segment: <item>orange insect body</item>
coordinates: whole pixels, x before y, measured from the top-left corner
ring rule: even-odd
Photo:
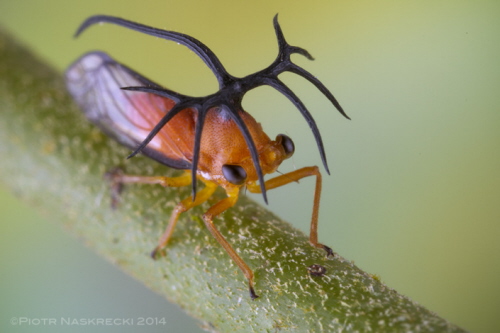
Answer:
[[[204,179],[216,182],[225,189],[236,186],[240,187],[242,185],[235,185],[228,182],[221,171],[223,165],[240,165],[247,173],[246,183],[252,183],[257,181],[258,177],[251,158],[250,153],[244,139],[235,123],[219,113],[212,112],[208,112],[204,130],[201,141],[199,169],[199,173]],[[254,118],[246,112],[241,113],[243,120],[249,129],[256,146],[263,173],[268,174],[273,173],[286,157],[284,149],[280,143],[272,140],[264,133],[260,124],[256,122]]]
[[[264,181],[263,175],[274,173],[280,164],[294,153],[294,144],[288,136],[281,134],[272,141],[264,132],[260,124],[242,108],[241,101],[245,93],[261,85],[271,86],[287,97],[300,111],[308,123],[315,137],[324,166],[328,170],[321,136],[313,118],[298,97],[276,77],[279,73],[289,71],[305,78],[318,88],[344,116],[348,118],[334,97],[322,83],[307,71],[291,62],[290,54],[298,53],[312,59],[306,50],[287,44],[275,16],[274,24],[279,46],[279,55],[270,66],[258,72],[242,78],[236,78],[229,74],[209,48],[193,37],[175,32],[157,29],[115,17],[101,15],[88,18],[79,28],[77,35],[91,25],[101,22],[113,23],[137,31],[183,44],[200,56],[218,78],[220,88],[217,93],[203,97],[193,97],[182,95],[161,86],[116,61],[103,52],[91,52],[81,57],[67,70],[66,75],[68,89],[81,107],[87,118],[116,140],[134,151],[129,158],[140,152],[165,165],[186,171],[182,176],[174,177],[125,175],[120,172],[111,173],[111,179],[115,185],[130,183],[157,184],[164,186],[192,186],[192,196],[178,203],[171,216],[166,229],[152,254],[154,259],[168,243],[181,213],[208,200],[219,185],[225,189],[227,197],[208,209],[203,218],[207,228],[238,266],[248,280],[250,295],[254,300],[257,296],[253,287],[253,272],[215,227],[212,219],[234,205],[238,198],[240,188],[244,186],[252,193],[261,193],[267,203],[266,191],[309,176],[316,176],[316,183],[310,232],[310,243],[314,246],[326,250],[328,256],[334,253],[330,248],[318,242],[317,227],[321,185],[321,174],[316,166],[302,168]],[[196,178],[200,179],[206,186],[197,191]]]
[[[220,186],[226,189],[243,186],[233,184],[227,181],[222,172],[222,165],[240,165],[247,173],[246,183],[255,183],[258,179],[248,147],[236,124],[227,116],[220,112],[209,112],[206,117],[202,135],[199,161],[197,175],[205,180],[215,182]],[[185,109],[174,117],[163,128],[151,141],[148,145],[156,151],[161,152],[173,160],[185,159],[192,162],[195,127],[197,115],[193,109]],[[165,112],[169,112],[176,103],[172,100],[149,94],[133,94],[131,103],[140,107],[141,113],[134,113],[130,118],[130,122],[136,124],[138,129],[134,134],[143,139],[164,116]],[[261,125],[247,112],[241,111],[243,121],[249,129],[257,149],[263,173],[267,174],[274,173],[283,160],[289,157],[285,152],[281,142],[271,140],[262,129]],[[151,105],[162,105],[153,109]]]

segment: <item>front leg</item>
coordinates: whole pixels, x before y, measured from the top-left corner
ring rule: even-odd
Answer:
[[[309,176],[316,176],[316,183],[314,196],[313,207],[310,229],[310,243],[315,247],[324,249],[327,253],[327,257],[334,254],[331,248],[318,242],[318,233],[317,235],[318,225],[319,207],[322,184],[322,177],[317,166],[313,166],[311,167],[305,167],[276,177],[266,181],[265,186],[266,190],[273,189],[299,180]],[[253,193],[260,193],[261,191],[259,186],[255,183],[247,184],[248,190]]]

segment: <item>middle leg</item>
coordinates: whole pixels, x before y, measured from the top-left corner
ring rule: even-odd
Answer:
[[[157,247],[152,251],[151,256],[152,258],[156,258],[158,253],[166,246],[172,235],[180,215],[182,213],[196,206],[200,205],[210,198],[216,189],[218,184],[211,182],[206,181],[204,188],[198,192],[194,201],[193,201],[191,196],[183,200],[177,204],[173,211],[168,224],[158,243]]]

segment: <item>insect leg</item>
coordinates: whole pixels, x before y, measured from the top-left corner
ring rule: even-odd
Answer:
[[[191,184],[191,176],[189,171],[185,171],[182,175],[176,177],[154,176],[144,176],[130,175],[124,174],[119,170],[114,170],[109,173],[113,182],[125,184],[126,183],[156,184],[159,184],[165,187],[177,187],[186,186]]]
[[[215,217],[234,205],[237,201],[239,192],[239,188],[232,190],[227,190],[228,197],[220,201],[209,209],[203,216],[203,218],[208,229],[214,237],[225,250],[241,270],[247,279],[248,280],[250,296],[253,300],[259,296],[255,292],[253,286],[253,272],[250,268],[232,247],[217,229],[213,222],[213,218]]]
[[[167,227],[161,237],[156,248],[152,251],[151,256],[154,260],[156,258],[158,253],[166,246],[172,235],[178,220],[181,213],[185,212],[190,209],[203,203],[210,198],[216,189],[218,185],[215,183],[206,181],[204,188],[198,192],[195,200],[193,201],[191,196],[183,200],[176,205],[168,223]],[[187,174],[190,176],[190,173]]]
[[[117,208],[120,201],[120,194],[124,184],[129,183],[152,184],[159,184],[165,187],[179,187],[191,184],[191,175],[187,170],[181,175],[177,177],[151,176],[140,176],[124,174],[120,168],[115,168],[106,173],[104,177],[110,182],[111,192],[111,205],[113,209]]]
[[[317,231],[318,227],[318,221],[320,197],[322,185],[322,177],[317,166],[313,166],[311,167],[306,167],[284,174],[268,180],[265,183],[265,188],[268,190],[282,186],[309,176],[316,176],[316,182],[310,230],[310,243],[315,247],[324,249],[327,253],[327,256],[334,254],[331,248],[318,242],[318,235]],[[254,183],[252,184],[247,184],[248,190],[253,193],[260,193],[260,187]]]

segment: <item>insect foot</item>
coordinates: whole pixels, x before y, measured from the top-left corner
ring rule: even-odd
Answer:
[[[167,256],[166,255],[165,249],[159,246],[157,246],[151,253],[150,255],[153,260],[157,260],[161,257]]]
[[[332,249],[329,247],[325,245],[323,245],[323,249],[327,252],[327,257],[331,256],[334,257],[335,255]]]
[[[118,167],[112,169],[105,173],[103,177],[109,184],[111,192],[111,205],[112,209],[116,209],[119,205],[121,200],[120,196],[123,189],[123,183],[121,180],[123,174],[123,170]]]

